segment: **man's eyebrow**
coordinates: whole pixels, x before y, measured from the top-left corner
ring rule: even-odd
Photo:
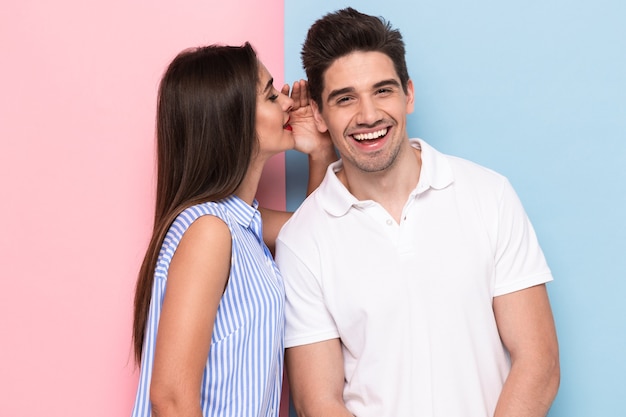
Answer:
[[[334,98],[340,95],[352,92],[354,92],[354,88],[352,87],[347,87],[335,90],[334,90],[330,92],[327,98],[327,103],[331,102]]]
[[[387,79],[374,84],[374,89],[386,86],[393,86],[400,87],[400,83],[395,79]]]
[[[355,91],[353,87],[347,87],[331,91],[328,96],[326,101],[329,103],[336,97],[343,94],[350,93]],[[378,82],[373,85],[373,89],[380,88],[386,86],[391,86],[400,87],[398,80],[391,78],[393,79],[389,79],[383,80]]]

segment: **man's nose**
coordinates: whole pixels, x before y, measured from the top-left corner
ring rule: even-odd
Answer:
[[[378,109],[373,99],[368,97],[369,98],[361,98],[358,103],[358,111],[356,121],[358,124],[365,125],[372,125],[376,123],[380,118],[380,114]]]

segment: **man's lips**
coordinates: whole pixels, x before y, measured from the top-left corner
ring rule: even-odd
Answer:
[[[381,128],[377,130],[364,133],[355,133],[350,135],[353,139],[360,142],[380,139],[386,136],[390,128],[386,127],[385,128]]]

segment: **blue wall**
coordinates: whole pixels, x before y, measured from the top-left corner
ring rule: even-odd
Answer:
[[[556,0],[507,2],[484,0],[378,1],[362,0],[358,2],[285,0],[286,81],[304,77],[298,54],[309,25],[323,14],[350,5],[366,13],[383,16],[402,31],[407,46],[409,71],[416,88],[416,110],[409,118],[409,135],[423,138],[443,152],[465,157],[507,175],[517,190],[534,225],[556,280],[548,285],[561,346],[562,384],[549,417],[626,416],[626,189],[626,2],[619,0]],[[288,209],[294,209],[304,197],[306,174],[300,157],[293,152],[287,154]]]

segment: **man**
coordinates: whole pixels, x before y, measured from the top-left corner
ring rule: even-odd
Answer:
[[[467,161],[441,154],[422,140],[407,138],[406,115],[414,110],[414,88],[406,67],[404,45],[400,33],[383,20],[348,8],[328,15],[317,21],[310,29],[302,51],[318,130],[329,133],[342,159],[329,167],[322,185],[303,203],[279,234],[276,258],[285,280],[287,295],[286,361],[294,404],[300,416],[385,416],[486,417],[545,416],[557,392],[559,381],[558,345],[552,315],[544,283],[553,280],[532,227],[512,187],[503,176]]]

